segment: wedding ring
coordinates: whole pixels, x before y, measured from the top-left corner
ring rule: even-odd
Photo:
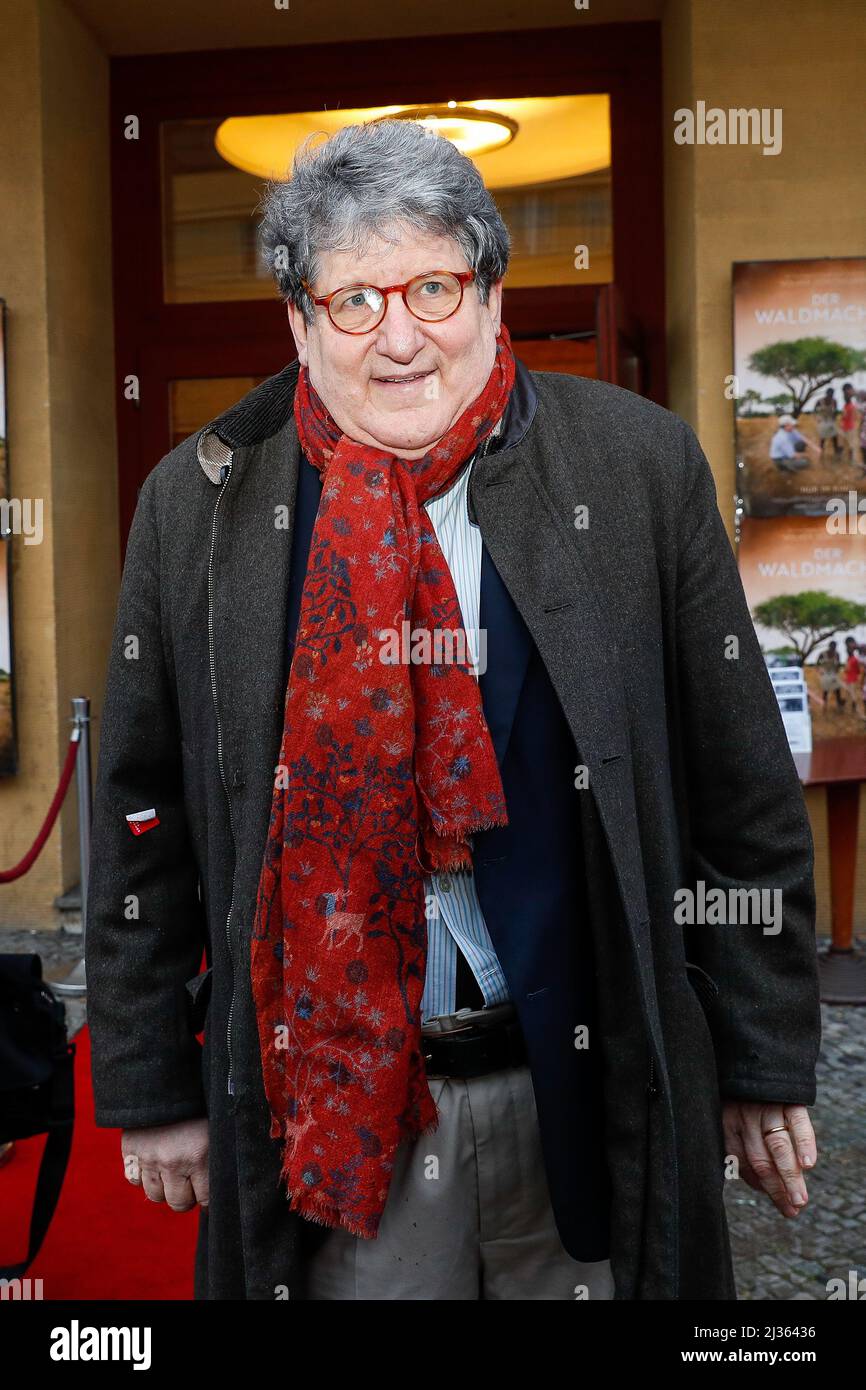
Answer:
[[[767,1130],[768,1131],[763,1131],[764,1137],[774,1133],[779,1132],[787,1132],[789,1126],[785,1125],[780,1125],[782,1126],[777,1126]]]

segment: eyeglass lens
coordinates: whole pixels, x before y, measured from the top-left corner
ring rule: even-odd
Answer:
[[[412,280],[407,287],[406,298],[409,309],[419,319],[430,321],[441,320],[454,312],[460,301],[462,290],[460,281],[445,272],[434,276],[422,275]],[[357,331],[375,326],[384,316],[386,306],[384,297],[377,288],[367,285],[346,287],[332,299],[330,305],[331,318],[337,326],[348,331]]]

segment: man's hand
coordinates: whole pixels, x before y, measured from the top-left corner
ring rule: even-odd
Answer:
[[[176,1212],[190,1211],[197,1203],[206,1209],[208,1205],[208,1119],[201,1118],[160,1126],[122,1131],[121,1144],[125,1174],[129,1182],[143,1188],[148,1199],[155,1202],[166,1202]]]
[[[800,1105],[786,1106],[756,1102],[723,1101],[722,1116],[726,1153],[737,1157],[739,1164],[739,1176],[755,1190],[766,1192],[782,1215],[795,1218],[807,1203],[808,1199],[803,1170],[812,1168],[817,1160],[817,1144],[807,1108]]]

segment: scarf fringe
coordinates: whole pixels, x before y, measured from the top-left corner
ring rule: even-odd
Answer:
[[[332,1203],[327,1203],[327,1213],[323,1214],[321,1210],[317,1208],[313,1194],[293,1194],[287,1192],[289,1207],[305,1220],[330,1229],[342,1229],[359,1238],[375,1239],[368,1229],[345,1213],[334,1207]],[[319,1207],[326,1205],[320,1201]]]
[[[428,827],[420,833],[427,863],[423,866],[428,873],[471,871],[473,867],[472,853],[470,845],[462,842],[460,837],[507,826],[509,822],[506,812],[482,818],[473,815],[471,823],[456,828],[441,836],[434,827]]]
[[[370,1232],[369,1225],[360,1222],[334,1204],[332,1200],[317,1192],[291,1191],[286,1188],[286,1196],[290,1210],[294,1211],[305,1220],[330,1229],[344,1229],[350,1234],[362,1239],[375,1239],[378,1234],[378,1221],[375,1232]],[[439,1127],[438,1111],[436,1117],[425,1126],[406,1135],[403,1139],[416,1139],[433,1135]],[[287,1183],[291,1155],[284,1156],[281,1172],[281,1181]],[[283,1133],[281,1125],[278,1132]]]

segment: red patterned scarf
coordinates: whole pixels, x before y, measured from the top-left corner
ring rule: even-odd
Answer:
[[[509,336],[502,326],[490,379],[444,437],[424,457],[407,461],[343,435],[301,369],[294,408],[301,448],[323,477],[323,491],[313,532],[287,692],[283,736],[251,942],[251,975],[272,1137],[282,1139],[282,1174],[291,1206],[307,1218],[375,1238],[388,1191],[395,1151],[401,1141],[435,1129],[439,1118],[427,1084],[421,1051],[420,1012],[426,965],[425,872],[471,868],[471,833],[507,822],[502,784],[475,677],[468,665],[382,662],[384,631],[454,632],[463,628],[455,586],[423,504],[447,488],[503,414],[516,373]]]

